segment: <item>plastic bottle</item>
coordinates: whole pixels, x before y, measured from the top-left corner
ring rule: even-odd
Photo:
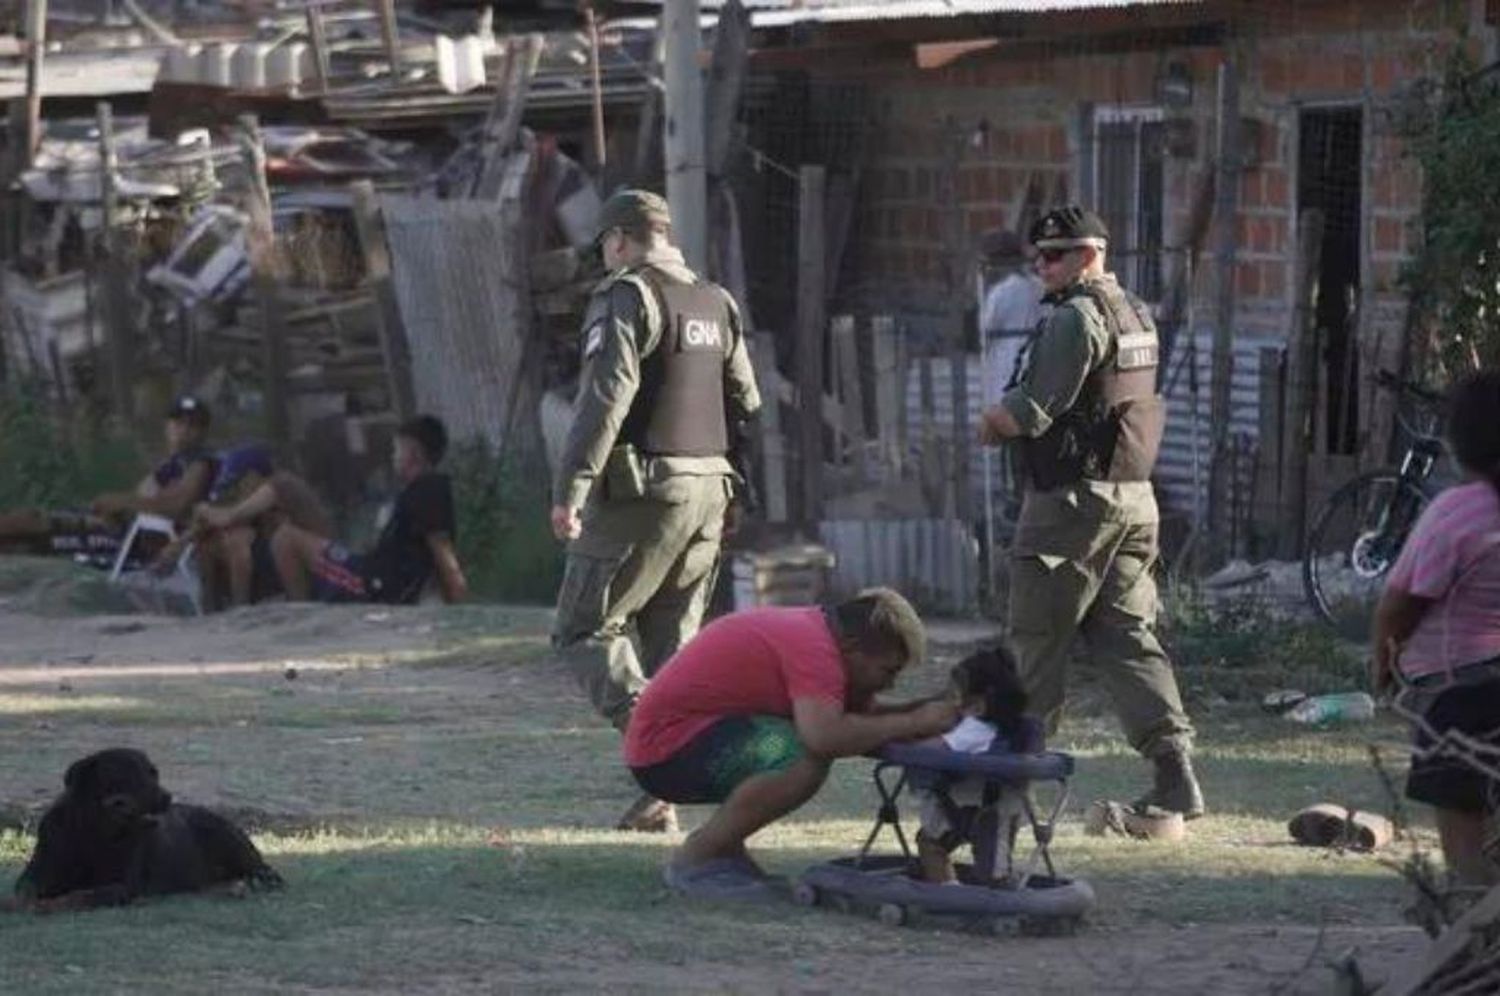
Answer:
[[[1375,703],[1372,697],[1364,692],[1348,692],[1309,697],[1296,705],[1286,716],[1293,721],[1306,724],[1345,721],[1367,721],[1374,717]]]

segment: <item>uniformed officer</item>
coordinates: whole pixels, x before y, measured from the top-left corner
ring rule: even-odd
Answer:
[[[646,680],[699,628],[716,572],[725,521],[739,480],[730,459],[745,425],[761,406],[737,309],[728,292],[694,274],[671,242],[667,201],[645,190],[622,190],[602,205],[595,241],[609,275],[596,287],[585,313],[580,387],[554,486],[551,520],[555,536],[569,542],[552,641],[599,713],[623,731]],[[654,831],[676,829],[673,807],[646,796],[625,812],[620,828]]]
[[[1155,763],[1155,785],[1136,805],[1154,805],[1194,819],[1205,811],[1203,798],[1189,760],[1193,730],[1184,710],[1172,667],[1154,632],[1158,598],[1152,571],[1158,556],[1158,511],[1150,478],[1164,428],[1164,405],[1155,388],[1158,336],[1146,306],[1122,289],[1105,267],[1107,228],[1096,215],[1072,204],[1046,213],[1031,229],[1038,269],[1054,311],[1027,346],[1023,377],[981,416],[980,438],[987,446],[1014,439],[1027,485],[1011,555],[1010,626],[1033,708],[1054,726],[1065,699],[1067,666],[1075,636],[1082,637],[1109,693],[1131,745]]]

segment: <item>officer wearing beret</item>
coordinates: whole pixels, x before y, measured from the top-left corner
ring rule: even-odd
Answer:
[[[760,403],[737,307],[727,291],[695,275],[671,241],[668,202],[653,192],[629,189],[613,194],[602,207],[594,241],[609,275],[594,289],[583,320],[581,385],[553,489],[552,530],[569,545],[551,641],[599,712],[622,732],[646,680],[699,628],[715,576],[725,520],[741,479],[730,461]],[[652,831],[676,829],[673,807],[645,795],[624,814],[619,828]]]
[[[1028,345],[1021,379],[981,415],[980,441],[989,446],[1010,440],[1017,450],[1028,483],[1011,554],[1010,625],[1032,706],[1054,726],[1065,699],[1067,667],[1074,638],[1081,635],[1110,695],[1130,744],[1155,764],[1154,788],[1136,802],[1196,817],[1204,813],[1204,801],[1189,759],[1194,730],[1183,708],[1173,669],[1154,632],[1158,598],[1152,572],[1158,553],[1159,516],[1150,478],[1164,428],[1164,405],[1155,388],[1159,341],[1149,310],[1104,270],[1108,231],[1096,214],[1071,204],[1046,213],[1029,233],[1052,314]]]

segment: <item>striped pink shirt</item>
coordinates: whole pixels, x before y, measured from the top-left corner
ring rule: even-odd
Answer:
[[[1407,676],[1415,677],[1500,656],[1500,499],[1493,484],[1481,481],[1452,486],[1436,497],[1419,518],[1387,580],[1387,587],[1434,601],[1417,626],[1400,654],[1400,667]]]

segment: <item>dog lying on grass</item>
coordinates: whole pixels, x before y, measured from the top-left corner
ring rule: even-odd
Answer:
[[[115,748],[89,755],[67,768],[64,791],[41,818],[35,850],[17,881],[11,909],[46,911],[72,910],[126,904],[142,897],[215,889],[278,888],[284,883],[241,829],[220,815],[202,807],[173,803],[171,795],[160,786],[156,767],[141,750]]]

